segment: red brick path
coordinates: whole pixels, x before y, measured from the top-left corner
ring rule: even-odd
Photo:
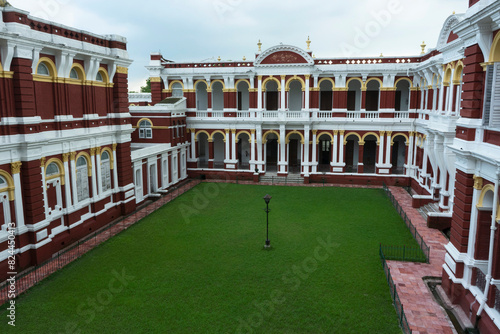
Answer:
[[[453,327],[449,321],[444,310],[435,302],[429,289],[422,278],[426,276],[441,277],[444,260],[446,252],[444,248],[448,241],[440,231],[428,228],[425,220],[415,208],[412,208],[412,201],[410,196],[403,188],[395,187],[390,187],[390,190],[430,249],[430,264],[416,263],[393,261],[387,261],[389,267],[407,318],[408,323],[414,334],[441,333],[456,333]]]

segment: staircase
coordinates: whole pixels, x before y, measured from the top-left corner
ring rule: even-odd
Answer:
[[[419,208],[418,210],[422,216],[427,222],[428,220],[429,213],[440,213],[438,203],[436,203],[433,202]]]
[[[270,183],[275,184],[285,184],[294,183],[303,184],[304,182],[304,178],[299,175],[301,174],[292,174],[286,177],[280,177],[275,174],[267,174],[260,177],[260,182]]]

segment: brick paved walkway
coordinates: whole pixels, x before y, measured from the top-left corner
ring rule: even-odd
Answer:
[[[412,208],[412,200],[409,194],[403,188],[395,187],[390,187],[390,191],[409,217],[419,233],[430,248],[430,264],[391,261],[387,261],[388,264],[409,324],[414,334],[441,333],[456,333],[455,329],[449,321],[444,310],[435,302],[429,289],[422,278],[428,276],[437,277],[441,277],[442,273],[442,267],[446,252],[444,248],[448,241],[440,231],[428,228],[425,220],[415,208]]]

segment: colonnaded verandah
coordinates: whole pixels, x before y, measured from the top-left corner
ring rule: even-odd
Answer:
[[[284,176],[307,183],[325,181],[337,183],[405,185],[412,187],[414,208],[432,204],[437,211],[428,215],[428,226],[451,231],[442,273],[443,287],[453,303],[459,305],[483,333],[500,333],[500,229],[496,228],[500,218],[498,199],[500,165],[500,1],[470,0],[466,13],[450,15],[444,23],[436,46],[418,55],[391,57],[314,58],[308,39],[306,49],[280,44],[262,51],[260,43],[255,58],[236,61],[172,62],[157,53],[151,54],[149,67],[152,94],[128,94],[127,77],[130,64],[126,38],[114,35],[97,35],[34,17],[27,12],[2,2],[0,28],[0,132],[0,279],[6,279],[9,224],[15,222],[17,271],[41,263],[58,251],[119,217],[131,212],[146,200],[159,197],[179,182],[189,177],[225,177],[254,180],[271,176]]]

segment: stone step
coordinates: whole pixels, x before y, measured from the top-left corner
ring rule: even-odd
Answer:
[[[421,214],[423,218],[427,221],[427,216],[428,218],[429,213],[440,212],[438,204],[439,203],[429,203],[428,204],[423,206],[417,210]]]
[[[281,183],[285,184],[286,183],[304,183],[304,178],[299,176],[292,175],[292,176],[285,177],[271,176],[267,176],[265,175],[260,177],[260,182],[267,182],[276,184]]]

